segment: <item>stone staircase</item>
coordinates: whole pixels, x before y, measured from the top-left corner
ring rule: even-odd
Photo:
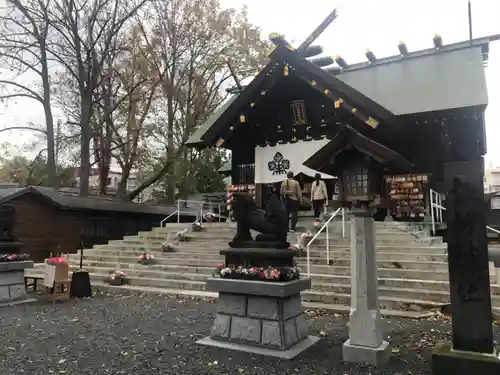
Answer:
[[[161,253],[161,245],[168,237],[185,228],[188,224],[170,224],[162,228],[156,228],[149,232],[140,232],[135,236],[125,236],[123,240],[111,241],[106,245],[97,245],[90,249],[84,250],[83,267],[90,273],[93,286],[103,290],[139,291],[157,293],[169,293],[205,296],[216,296],[205,291],[205,279],[210,277],[216,265],[225,261],[218,251],[228,247],[227,243],[235,233],[235,224],[219,223],[205,224],[203,232],[190,232],[191,241],[180,244],[176,252],[170,253]],[[448,275],[446,247],[441,238],[429,236],[423,232],[404,224],[388,222],[376,223],[379,288],[380,306],[384,315],[419,318],[431,315],[449,302]],[[330,244],[329,248],[330,264],[327,264],[326,233],[321,233],[310,248],[312,288],[302,294],[306,307],[326,308],[342,313],[350,310],[350,271],[349,222],[344,223],[346,236],[342,238],[342,223],[334,221],[329,227]],[[103,281],[112,270],[122,270],[128,274],[129,286],[115,287],[105,285]],[[500,316],[500,288],[492,267],[492,298],[495,315]],[[145,251],[155,255],[157,262],[153,265],[142,265],[137,263],[137,256]],[[70,259],[71,268],[78,269],[80,254],[71,254]],[[305,256],[296,259],[304,274],[308,271]],[[299,232],[311,224],[311,219],[300,219]],[[41,273],[41,267],[37,265],[27,273]],[[297,235],[289,235],[289,242],[296,242]]]

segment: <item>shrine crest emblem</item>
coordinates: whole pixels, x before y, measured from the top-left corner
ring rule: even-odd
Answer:
[[[290,162],[288,159],[284,159],[284,157],[280,152],[276,152],[274,156],[272,161],[268,162],[268,167],[269,171],[271,171],[273,175],[282,175],[287,173],[287,171],[290,167]]]

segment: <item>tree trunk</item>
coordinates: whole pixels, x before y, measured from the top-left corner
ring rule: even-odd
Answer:
[[[59,187],[59,181],[57,175],[57,170],[55,152],[55,140],[53,116],[51,109],[51,92],[50,94],[51,86],[49,80],[49,74],[47,56],[44,43],[41,43],[40,47],[41,57],[40,61],[41,61],[43,96],[44,102],[43,104],[46,124],[47,160],[47,169],[46,171],[48,179],[48,184],[50,187],[57,188]]]
[[[91,136],[90,119],[89,115],[91,112],[91,105],[87,93],[86,93],[80,97],[82,101],[81,108],[81,119],[80,123],[81,131],[81,147],[80,170],[80,196],[87,197],[89,192],[89,177],[91,172],[90,153],[90,142]]]
[[[174,203],[175,199],[176,177],[174,171],[174,165],[173,160],[175,152],[174,151],[174,116],[173,93],[171,92],[173,89],[173,84],[170,85],[171,89],[167,98],[168,118],[167,131],[168,129],[167,140],[167,164],[170,165],[166,175],[167,185],[166,194],[168,203]]]

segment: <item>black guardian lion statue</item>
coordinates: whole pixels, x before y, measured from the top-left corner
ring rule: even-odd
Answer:
[[[231,205],[233,211],[234,217],[237,222],[237,232],[230,244],[232,248],[253,247],[259,247],[288,248],[287,238],[288,224],[288,219],[285,208],[276,192],[271,195],[264,210],[258,208],[253,198],[249,193],[238,192],[233,194]],[[254,240],[251,235],[250,230],[254,230],[261,233]]]

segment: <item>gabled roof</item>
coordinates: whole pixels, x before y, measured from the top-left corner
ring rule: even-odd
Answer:
[[[329,167],[331,158],[348,148],[353,147],[359,151],[371,157],[375,160],[381,163],[387,163],[404,171],[411,171],[413,164],[394,151],[368,138],[349,126],[344,126],[344,128],[329,142],[303,163],[306,166],[312,169],[317,170],[323,173],[329,173],[328,167]]]
[[[270,61],[262,70],[240,93],[233,96],[231,102],[226,103],[204,124],[190,138],[186,144],[193,146],[198,146],[203,144],[208,146],[214,144],[219,134],[248,106],[252,98],[258,97],[259,92],[270,89],[274,86],[276,79],[273,69],[277,63],[288,63],[295,68],[294,74],[304,80],[311,82],[315,81],[319,85],[311,85],[312,89],[331,92],[326,96],[332,97],[332,101],[341,98],[352,107],[357,108],[364,112],[369,116],[375,116],[378,120],[387,121],[393,117],[392,113],[364,95],[307,60],[294,51],[279,45],[269,56]]]
[[[238,97],[238,94],[233,94],[223,103],[217,108],[215,110],[207,120],[201,125],[197,129],[190,137],[186,144],[189,147],[193,147],[202,146],[203,144],[202,140],[201,140],[204,135],[210,128]]]
[[[449,109],[475,106],[482,107],[488,104],[484,65],[487,61],[490,41],[500,40],[500,35],[493,35],[487,37],[464,41],[442,46],[440,49],[432,48],[409,52],[406,56],[397,55],[378,59],[374,62],[365,62],[349,65],[334,76],[340,81],[379,104],[396,115],[402,115],[432,112]],[[203,145],[202,137],[228,107],[222,108],[218,109],[211,118],[196,131],[188,142],[190,146],[199,146]],[[233,102],[238,97],[239,93],[236,92],[232,98]]]
[[[218,172],[224,175],[227,175],[231,173],[232,169],[232,160],[227,161],[222,167],[218,169]]]
[[[176,207],[173,207],[126,202],[117,200],[87,197],[77,197],[63,194],[53,188],[40,186],[27,186],[29,187],[5,188],[0,188],[0,205],[25,194],[34,194],[46,199],[62,209],[76,209],[83,210],[104,211],[125,212],[129,213],[148,214],[163,215],[167,216],[175,211]]]

